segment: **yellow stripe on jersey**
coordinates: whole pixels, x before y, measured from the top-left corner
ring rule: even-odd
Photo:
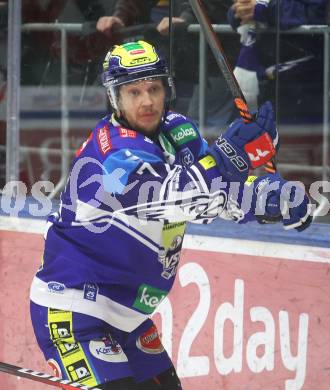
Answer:
[[[68,377],[71,381],[78,382],[88,386],[96,386],[98,383],[88,362],[88,360],[79,342],[75,342],[72,326],[72,312],[48,308],[48,322],[50,337],[56,347],[65,370]]]
[[[210,155],[206,155],[206,156],[199,160],[198,162],[202,165],[205,170],[207,170],[215,166],[216,166],[216,160]]]

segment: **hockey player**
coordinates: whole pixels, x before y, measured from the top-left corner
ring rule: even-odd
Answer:
[[[175,93],[173,83],[166,66],[154,47],[142,40],[114,47],[107,55],[104,61],[103,83],[107,90],[114,113],[101,119],[77,153],[66,187],[61,196],[61,203],[58,213],[49,217],[43,262],[31,285],[31,316],[38,343],[49,363],[62,377],[102,389],[119,390],[182,389],[174,367],[161,342],[155,325],[149,317],[171,289],[177,269],[186,224],[189,220],[206,224],[219,217],[231,218],[241,223],[254,219],[259,207],[259,218],[262,222],[283,221],[285,228],[305,229],[310,222],[310,210],[308,198],[299,187],[285,188],[287,183],[276,174],[248,178],[249,170],[266,161],[273,155],[277,137],[271,106],[267,103],[260,108],[254,123],[249,124],[237,119],[210,148],[201,137],[194,123],[182,115],[168,110]],[[240,213],[237,207],[242,203],[244,188],[253,188],[250,207]],[[239,196],[234,202],[229,195],[229,185],[235,181],[241,188]],[[297,194],[300,198],[300,203],[281,214],[281,205],[287,205]]]

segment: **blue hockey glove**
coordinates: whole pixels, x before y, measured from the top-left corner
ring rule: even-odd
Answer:
[[[301,231],[307,228],[312,223],[312,205],[301,183],[285,180],[278,174],[268,174],[256,179],[254,188],[256,199],[255,214],[256,218],[259,223],[272,223],[282,221],[285,230],[294,229]]]
[[[254,122],[248,123],[244,122],[242,118],[235,120],[229,127],[224,134],[221,135],[209,149],[209,153],[215,158],[220,171],[228,180],[241,182],[246,180],[250,169],[253,169],[265,164],[275,155],[278,142],[278,135],[274,119],[274,115],[271,103],[267,102],[259,108]]]

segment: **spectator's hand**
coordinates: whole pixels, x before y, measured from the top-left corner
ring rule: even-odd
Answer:
[[[157,27],[157,31],[162,35],[164,36],[168,36],[169,32],[169,19],[168,17],[164,17],[158,25]],[[172,23],[174,24],[183,23],[185,22],[185,20],[179,17],[173,17],[172,19]]]
[[[113,30],[117,28],[124,27],[126,27],[125,26],[121,19],[115,16],[105,16],[98,19],[96,27],[97,31],[101,32],[109,38],[111,38],[113,33]]]
[[[248,23],[249,22],[253,20],[255,6],[256,4],[256,0],[235,0],[235,4],[234,2],[233,7],[235,13],[235,17],[241,20],[242,24]]]
[[[298,182],[285,181],[279,174],[269,174],[258,178],[255,182],[255,187],[254,191],[257,197],[255,213],[257,219],[259,223],[271,223],[281,221],[285,230],[294,229],[301,231],[307,228],[312,223],[312,204],[309,199],[302,184]]]

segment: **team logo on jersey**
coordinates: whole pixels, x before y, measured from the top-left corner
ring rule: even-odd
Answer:
[[[139,288],[133,307],[134,307],[142,312],[147,314],[151,314],[166,296],[168,292],[156,288],[146,284],[142,284]]]
[[[164,352],[164,348],[162,344],[159,336],[158,331],[155,325],[152,325],[148,330],[141,335],[140,335],[136,341],[136,345],[140,350],[149,354],[158,354]]]
[[[103,126],[98,130],[97,137],[99,148],[103,155],[104,155],[112,149],[112,147],[109,130],[108,126]]]
[[[119,129],[119,133],[120,137],[125,138],[136,138],[137,136],[137,132],[133,130],[128,129],[121,127]]]
[[[178,126],[170,131],[170,135],[177,145],[181,145],[198,138],[198,136],[197,132],[190,123],[186,123],[179,126]]]
[[[180,161],[183,166],[187,167],[191,166],[194,162],[194,156],[190,149],[189,148],[185,148],[179,152],[180,157]]]

